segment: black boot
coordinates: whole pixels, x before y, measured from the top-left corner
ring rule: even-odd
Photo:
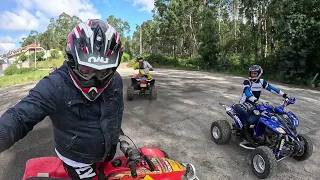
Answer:
[[[249,142],[250,143],[254,143],[253,136],[253,134],[249,131],[250,125],[249,123],[245,123],[243,129],[244,136],[245,140]]]

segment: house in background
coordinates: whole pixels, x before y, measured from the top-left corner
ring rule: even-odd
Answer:
[[[10,62],[11,63],[13,64],[19,57],[22,53],[25,53],[27,55],[31,54],[35,52],[42,52],[42,51],[46,52],[45,49],[40,46],[40,44],[36,44],[35,43],[28,45],[17,49],[12,51],[7,54],[7,57]],[[29,62],[26,61],[22,63],[23,68],[24,67],[29,67]],[[34,59],[30,59],[30,62],[34,61],[32,60]],[[46,55],[45,56],[46,58]]]
[[[0,71],[4,71],[8,66],[8,60],[3,58],[0,58]]]

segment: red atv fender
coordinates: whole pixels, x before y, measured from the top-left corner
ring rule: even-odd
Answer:
[[[40,177],[61,178],[69,178],[68,174],[67,173],[64,168],[63,163],[58,157],[38,157],[40,158],[35,158],[31,159],[26,162],[26,167],[24,175],[22,179],[23,180],[27,180],[28,178],[35,177]],[[154,157],[165,158],[165,156],[162,151],[156,148],[148,147],[143,147],[138,150],[141,152],[145,155],[149,157]],[[107,164],[104,168],[104,172],[109,172],[105,174],[113,173],[112,172],[120,169],[119,168],[115,168],[108,164],[110,164],[111,163],[107,163]],[[125,159],[125,157],[117,157],[121,159]]]
[[[157,148],[147,147],[143,147],[138,150],[143,153],[145,155],[149,157],[155,157],[166,158],[164,154],[161,150]]]
[[[36,177],[43,177],[62,178],[69,178],[69,177],[63,166],[63,162],[57,157],[38,157],[40,158],[35,158],[31,159],[26,162],[26,167],[24,175],[22,179],[23,180],[27,180],[27,178]]]

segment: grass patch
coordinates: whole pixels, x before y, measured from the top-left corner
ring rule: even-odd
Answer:
[[[55,59],[46,60],[42,61],[38,61],[37,64],[37,68],[44,69],[48,69],[52,66],[55,65],[56,67],[60,67],[62,65],[64,61],[64,57],[62,56],[59,57]],[[34,62],[32,62],[30,67],[34,67]]]
[[[41,79],[47,75],[48,75],[48,71],[44,70],[35,70],[37,71],[32,71],[22,74],[7,75],[5,76],[0,77],[0,88],[6,87],[10,86],[24,83],[32,81],[37,81]]]

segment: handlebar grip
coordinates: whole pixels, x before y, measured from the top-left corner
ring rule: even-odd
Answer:
[[[150,168],[151,171],[155,171],[155,166],[151,160],[149,159],[150,158],[144,155],[144,157],[143,155],[144,159],[147,163]]]
[[[128,150],[132,148],[129,147],[129,143],[123,140],[121,140],[120,143],[120,149],[127,158],[128,156]]]
[[[130,161],[129,163],[128,161],[128,165],[131,171],[131,174],[133,178],[136,178],[137,176],[136,168],[135,163],[134,161]]]

